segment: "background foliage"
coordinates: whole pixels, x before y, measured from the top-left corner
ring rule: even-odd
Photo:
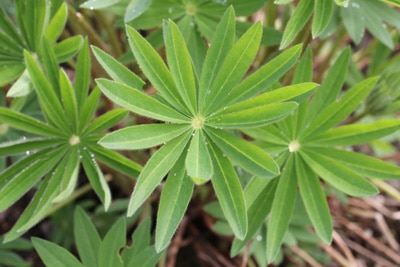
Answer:
[[[345,209],[360,197],[375,195],[382,189],[384,195],[400,199],[395,183],[400,177],[398,157],[399,66],[398,51],[400,13],[398,1],[320,0],[305,1],[237,0],[94,0],[82,1],[42,0],[38,1],[17,0],[0,2],[0,109],[0,214],[3,244],[0,248],[0,263],[9,266],[154,266],[184,266],[189,265],[244,266],[288,265],[334,266],[335,262],[348,267],[356,260],[348,248],[343,257],[334,248],[339,239],[336,226],[347,220],[337,212],[339,206]],[[400,231],[382,230],[389,245],[376,248],[375,238],[367,240],[368,245],[385,253],[372,259],[387,267],[400,262],[395,253],[399,248],[395,237]],[[386,210],[379,209],[373,216],[396,217]],[[366,263],[374,253],[357,252]],[[382,229],[388,229],[388,221],[379,217],[378,224],[387,223]],[[322,250],[327,252],[320,257],[312,257]],[[345,243],[349,248],[354,242],[349,239]]]

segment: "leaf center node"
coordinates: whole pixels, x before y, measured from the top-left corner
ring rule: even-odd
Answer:
[[[192,125],[193,129],[197,130],[202,128],[204,124],[204,118],[201,116],[196,116],[192,121]]]
[[[69,144],[72,146],[74,146],[80,143],[80,137],[75,135],[72,135],[70,139],[69,140]]]
[[[192,16],[196,14],[197,9],[196,5],[192,4],[188,4],[186,7],[186,12],[188,15],[192,15]]]
[[[300,144],[297,140],[292,140],[294,141],[291,141],[288,147],[289,147],[289,151],[292,152],[296,152],[300,149],[301,145]]]

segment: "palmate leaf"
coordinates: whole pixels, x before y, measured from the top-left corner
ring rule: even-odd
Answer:
[[[188,118],[170,107],[151,97],[133,88],[117,82],[111,81],[104,79],[96,79],[97,83],[104,94],[108,97],[114,102],[128,109],[141,115],[156,119],[177,123],[187,122]]]
[[[183,217],[192,195],[193,189],[193,183],[185,173],[184,162],[184,154],[176,163],[169,174],[163,189],[160,199],[157,217],[156,234],[156,239],[155,243],[156,251],[160,252],[167,247],[171,239]]]
[[[279,168],[275,161],[271,158],[268,154],[258,147],[246,141],[241,138],[223,131],[208,128],[207,133],[213,141],[228,157],[241,166],[246,170],[251,173],[257,176],[268,178],[272,178],[279,174]]]
[[[224,60],[234,44],[235,16],[233,9],[229,8],[225,13],[217,27],[210,48],[208,49],[201,75],[199,85],[199,107],[202,107],[205,103],[205,98]]]
[[[343,165],[322,154],[319,154],[309,148],[303,148],[301,152],[301,156],[314,172],[327,182],[341,191],[352,196],[369,196],[378,193],[378,190],[370,183],[364,178],[355,172]]]
[[[83,149],[83,151],[80,151],[82,158],[82,163],[86,174],[89,181],[97,195],[101,200],[103,204],[106,211],[107,211],[111,203],[111,192],[109,187],[102,172],[95,159],[93,154],[89,151],[87,149]]]
[[[348,116],[360,103],[368,94],[378,80],[378,78],[374,77],[365,80],[353,87],[347,92],[343,95],[340,101],[331,104],[322,111],[310,124],[307,128],[301,135],[302,139],[309,139],[314,136],[320,133],[329,129],[340,122]]]
[[[223,212],[236,237],[243,240],[247,232],[247,216],[245,203],[242,189],[237,175],[230,162],[229,161],[218,148],[210,143],[209,145],[214,165],[214,170],[215,174],[212,178],[212,183]]]
[[[287,230],[293,210],[297,193],[297,178],[295,174],[295,163],[294,156],[290,155],[282,171],[282,175],[278,178],[279,180],[273,200],[267,234],[267,262],[272,262],[279,251],[284,235]]]
[[[32,242],[40,257],[46,266],[52,266],[69,267],[73,266],[80,267],[84,267],[69,251],[63,248],[56,244],[46,240],[34,237],[33,236]]]
[[[98,261],[99,267],[122,267],[123,265],[120,256],[119,252],[121,248],[125,246],[126,242],[126,221],[124,217],[122,217],[114,223],[111,229],[107,233],[101,243],[98,252]]]
[[[248,223],[248,231],[245,238],[242,240],[235,238],[232,244],[230,253],[231,257],[235,256],[244,248],[260,227],[260,226],[264,221],[269,212],[270,212],[278,179],[271,180],[271,181],[260,178],[254,177],[249,183],[257,179],[262,179],[263,186],[258,186],[257,190],[263,189],[258,194],[254,195],[254,192],[248,191],[246,186],[245,192],[245,196],[250,195],[255,199],[250,205],[246,198],[247,209]]]
[[[123,83],[137,89],[141,89],[145,83],[136,75],[116,60],[112,57],[100,49],[92,45],[92,50],[96,58],[112,79],[118,82]]]
[[[206,94],[205,99],[206,105],[200,108],[200,112],[207,115],[215,111],[216,106],[224,106],[225,102],[225,97],[228,93],[242,78],[247,71],[255,56],[261,40],[262,28],[260,23],[256,23],[237,41],[227,55],[214,80]]]
[[[312,171],[299,155],[296,154],[295,159],[295,165],[300,192],[302,198],[309,217],[317,233],[325,243],[330,243],[332,239],[332,230],[333,226],[326,197],[323,191],[318,178],[316,174]]]
[[[213,172],[213,166],[210,154],[207,145],[208,145],[207,141],[204,136],[203,131],[196,130],[191,140],[188,151],[185,161],[185,166],[188,174],[196,184],[201,184],[211,179]]]
[[[142,204],[150,195],[153,191],[159,184],[163,178],[173,166],[186,146],[191,134],[192,133],[188,132],[172,140],[167,143],[156,152],[149,160],[141,172],[134,190],[131,197],[128,208],[128,216],[131,216]]]
[[[191,58],[184,39],[176,24],[170,20],[168,24],[164,22],[164,37],[169,68],[180,95],[186,106],[191,112],[192,114],[196,114],[197,110],[197,102],[196,83]]]
[[[127,127],[116,131],[109,134],[102,138],[99,142],[102,146],[112,149],[122,149],[126,150],[137,149],[142,149],[152,147],[167,142],[172,139],[180,135],[186,131],[190,130],[190,126],[183,124],[149,124],[147,125],[140,125]]]
[[[23,159],[13,165],[9,168],[0,173],[0,211],[4,210],[14,203],[18,199],[31,187],[40,180],[40,178],[56,165],[64,153],[63,154],[64,146],[55,150],[46,149]]]
[[[372,178],[383,179],[388,179],[388,180],[400,178],[400,168],[397,166],[387,162],[368,156],[363,154],[342,150],[335,149],[331,148],[312,148],[317,153],[323,154],[327,156],[331,159],[339,163],[344,165],[353,171],[361,175]]]
[[[208,125],[217,128],[223,128],[225,129],[255,127],[260,126],[274,122],[282,119],[290,114],[298,105],[297,103],[293,102],[286,102],[284,103],[276,103],[267,105],[257,106],[252,107],[238,111],[231,112],[227,111],[226,114],[224,111],[216,114],[208,119],[207,122]]]
[[[129,38],[129,43],[132,51],[142,70],[153,85],[161,95],[164,98],[169,102],[176,108],[186,113],[187,109],[182,99],[174,82],[172,75],[159,55],[149,43],[134,29],[128,26],[127,29],[127,34]]]
[[[314,38],[318,36],[328,25],[330,21],[333,11],[333,1],[319,0],[314,0],[314,6],[315,14],[313,19],[312,28],[312,35]]]
[[[286,50],[251,74],[247,77],[231,90],[227,97],[226,104],[228,105],[242,101],[256,95],[264,90],[269,87],[286,73],[294,64],[297,60],[301,52],[302,45],[300,44]]]
[[[60,143],[60,140],[52,138],[23,138],[19,140],[0,143],[0,157],[3,156],[15,155],[18,154],[25,153],[28,151],[32,151],[34,150],[47,148],[53,146],[54,146]]]
[[[74,216],[74,235],[75,241],[79,254],[81,260],[84,266],[91,267],[98,267],[98,253],[101,242],[100,237],[95,227],[86,213],[79,206],[75,209]]]
[[[61,160],[60,164],[54,168],[53,172],[48,173],[40,185],[35,195],[23,213],[18,219],[11,230],[7,233],[5,237],[4,242],[8,242],[14,240],[20,236],[41,220],[46,216],[49,209],[52,205],[52,199],[56,196],[57,192],[57,188],[61,182],[63,177],[63,173],[67,163],[65,160]]]
[[[327,146],[344,146],[360,144],[369,142],[380,138],[388,135],[400,129],[400,120],[381,120],[372,123],[364,124],[354,124],[346,125],[336,128],[331,129],[313,139],[310,145]]]
[[[300,1],[289,21],[285,28],[284,32],[280,46],[280,50],[285,48],[291,43],[300,31],[304,26],[310,17],[314,9],[314,1],[316,0],[311,0],[307,1]]]

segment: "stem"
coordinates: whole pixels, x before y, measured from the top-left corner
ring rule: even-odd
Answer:
[[[323,62],[319,70],[316,78],[315,79],[316,82],[319,83],[322,81],[323,77],[323,76],[327,70],[332,59],[332,58],[335,54],[338,51],[339,47],[345,38],[347,38],[346,32],[345,32],[343,27],[340,27],[337,38],[336,39],[334,43],[333,43],[327,56]]]
[[[400,192],[395,188],[389,184],[381,180],[375,179],[371,179],[372,183],[378,187],[381,190],[395,199],[399,201],[400,201]]]
[[[82,14],[75,11],[75,10],[69,3],[68,6],[68,10],[69,14],[68,19],[70,25],[74,32],[78,33],[83,32],[87,34],[89,38],[91,44],[93,44],[103,49],[103,50],[107,50],[107,48],[106,44],[102,41],[100,37],[93,28],[88,22]]]
[[[122,48],[121,43],[116,33],[118,32],[111,24],[108,19],[103,12],[97,11],[96,12],[96,16],[98,16],[100,22],[108,34],[110,43],[115,56],[118,58],[123,55],[123,51]]]

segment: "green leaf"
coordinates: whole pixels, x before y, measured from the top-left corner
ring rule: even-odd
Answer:
[[[186,112],[184,103],[179,94],[178,90],[171,74],[161,57],[155,50],[136,30],[129,26],[127,28],[127,34],[129,38],[129,43],[136,60],[144,73],[151,83],[161,95],[165,99],[182,112]]]
[[[58,185],[57,195],[54,197],[53,201],[54,203],[61,202],[67,199],[72,194],[76,187],[78,179],[79,174],[80,160],[78,149],[76,147],[72,147],[67,155],[63,158],[63,164],[65,160],[65,166],[62,171],[62,181]]]
[[[217,71],[215,79],[205,97],[205,105],[200,111],[207,115],[213,112],[217,107],[223,107],[226,103],[226,96],[231,90],[242,78],[249,68],[258,50],[260,43],[262,31],[262,27],[260,23],[256,23],[237,41],[227,55],[223,63]]]
[[[48,173],[39,187],[31,201],[11,230],[7,234],[5,238],[5,243],[15,239],[19,237],[29,230],[33,226],[43,219],[47,215],[49,210],[52,206],[52,201],[54,197],[57,193],[57,188],[60,183],[62,179],[64,169],[66,166],[66,161],[64,158],[53,170],[52,172]]]
[[[241,138],[223,131],[209,128],[207,128],[207,132],[218,147],[234,162],[238,164],[246,170],[254,175],[266,178],[272,178],[280,174],[279,167],[275,161],[263,150],[247,141],[246,141]]]
[[[2,264],[2,266],[6,266],[23,267],[27,267],[31,266],[30,263],[26,262],[23,258],[14,252],[5,250],[0,250],[0,264]]]
[[[113,132],[108,134],[99,141],[100,144],[106,148],[128,150],[149,148],[167,142],[172,139],[182,134],[190,129],[190,126],[185,124],[146,124],[142,125],[137,125],[124,128]]]
[[[226,96],[227,100],[226,99],[227,104],[234,103],[249,99],[251,97],[255,96],[270,86],[284,75],[294,64],[297,60],[301,52],[302,45],[300,44],[286,50],[251,74],[231,90],[231,92]]]
[[[83,46],[78,55],[77,63],[76,67],[75,86],[75,92],[78,109],[78,111],[83,112],[83,107],[87,99],[88,94],[89,90],[91,74],[91,61],[89,49],[88,45],[88,41],[86,38],[83,43]]]
[[[313,38],[317,37],[319,34],[325,30],[329,23],[333,13],[333,3],[332,1],[320,0],[314,0],[314,6],[315,14],[313,19],[312,28],[312,34]]]
[[[312,93],[312,91],[319,85],[315,83],[302,83],[284,87],[267,92],[257,96],[248,100],[243,101],[237,104],[224,108],[222,112],[220,110],[217,114],[224,113],[228,113],[242,110],[247,109],[258,106],[270,104],[275,104],[281,102],[301,100]]]
[[[86,128],[91,126],[90,121],[94,116],[96,111],[97,105],[101,95],[101,92],[98,87],[95,87],[94,89],[89,95],[83,103],[82,102],[83,106],[80,108],[79,125],[79,132],[83,131]]]
[[[245,196],[249,195],[254,199],[250,205],[246,197],[246,203],[248,207],[247,213],[248,219],[248,231],[245,238],[242,240],[235,238],[232,244],[230,253],[231,257],[236,256],[247,244],[250,240],[255,234],[265,220],[267,216],[271,209],[273,201],[274,193],[276,189],[278,179],[271,180],[266,180],[262,178],[254,177],[250,182],[250,183],[254,180],[260,180],[263,184],[258,186],[256,193],[252,190],[245,189]]]
[[[5,96],[10,97],[14,97],[14,98],[27,96],[32,90],[31,80],[29,74],[28,70],[27,70],[24,65],[24,69],[17,80],[11,87]]]
[[[0,27],[4,33],[8,36],[13,40],[17,42],[21,48],[25,46],[24,45],[20,35],[11,21],[7,16],[3,10],[3,9],[0,8]]]
[[[80,258],[85,267],[98,267],[98,253],[101,242],[100,237],[94,225],[91,221],[88,215],[84,212],[82,208],[78,206],[75,210],[74,215],[74,235],[75,241]]]
[[[333,65],[330,68],[320,87],[316,92],[309,106],[307,115],[307,119],[310,121],[314,119],[318,115],[322,112],[325,107],[333,102],[337,99],[346,77],[349,64],[350,56],[351,51],[350,48],[346,48],[335,61]]]
[[[45,72],[51,86],[59,98],[60,98],[59,85],[59,66],[54,52],[49,42],[46,38],[43,38],[42,43],[42,47],[41,56],[44,67]],[[29,81],[30,83],[30,78]]]
[[[128,254],[139,254],[145,247],[149,247],[152,239],[151,232],[152,225],[151,224],[151,218],[149,215],[145,220],[141,221],[139,225],[135,230],[132,235],[133,245],[130,249],[133,250]]]
[[[135,212],[149,196],[176,162],[187,144],[187,143],[192,133],[188,132],[168,142],[155,153],[146,164],[139,176],[138,180],[130,200],[128,208],[128,216],[132,216]]]
[[[180,19],[177,24],[184,38],[187,45],[186,45],[192,59],[194,69],[197,77],[200,77],[202,70],[207,51],[207,47],[203,38],[198,30],[192,22],[193,16],[187,15]]]
[[[8,84],[13,81],[17,78],[24,72],[25,68],[25,66],[24,65],[19,63],[19,64],[12,63],[11,67],[10,65],[9,67],[8,65],[0,67],[0,87],[1,87]],[[8,93],[6,94],[11,97],[13,96]]]
[[[363,17],[365,17],[364,16],[361,9],[359,8],[348,7],[346,8],[340,8],[340,14],[344,25],[352,40],[357,44],[359,44],[364,34],[365,28],[365,18],[363,19],[359,19]]]
[[[161,253],[157,254],[157,253],[154,246],[152,246],[141,250],[138,254],[133,254],[131,259],[127,265],[125,266],[130,267],[134,267],[138,266],[145,267],[151,267],[156,266],[160,259],[163,254],[164,253]]]
[[[149,8],[153,0],[131,0],[126,10],[124,19],[125,23],[127,23],[133,20],[139,16]]]
[[[203,67],[199,85],[199,107],[202,107],[205,103],[205,97],[212,84],[214,81],[217,74],[229,52],[233,46],[234,42],[235,34],[235,16],[233,8],[228,8],[217,27],[210,47],[207,52]]]
[[[400,179],[400,168],[397,166],[387,162],[368,156],[363,154],[347,151],[329,148],[313,148],[313,152],[314,151],[320,154],[324,154],[333,160],[339,163],[344,165],[356,173],[366,177],[389,180],[394,179]]]
[[[342,97],[340,101],[335,102],[327,106],[309,125],[306,129],[301,136],[304,141],[304,139],[308,140],[320,133],[327,130],[340,122],[348,116],[360,103],[368,94],[371,90],[378,80],[377,76],[372,78],[369,78],[359,83],[346,92]]]
[[[110,189],[104,176],[94,157],[94,155],[89,152],[85,148],[80,152],[82,156],[82,161],[85,172],[94,190],[102,202],[106,211],[107,211],[111,203],[111,194]]]
[[[37,93],[42,109],[50,123],[66,131],[68,128],[68,124],[65,117],[63,115],[64,111],[60,102],[56,94],[44,75],[35,61],[29,53],[30,52],[25,51],[25,62],[29,71],[29,75]]]
[[[372,141],[388,135],[400,129],[400,120],[381,120],[372,123],[364,124],[353,124],[341,126],[337,128],[331,129],[313,139],[311,144],[319,146],[344,146],[360,144]]]
[[[52,18],[49,23],[45,31],[45,36],[49,41],[50,43],[54,43],[59,37],[64,29],[68,16],[68,7],[66,3],[62,3],[60,7],[56,13]]]
[[[0,174],[0,211],[2,211],[10,206],[17,200],[39,180],[39,179],[55,166],[63,155],[63,148],[59,148],[55,150],[44,150],[23,159],[14,164]]]
[[[267,238],[267,260],[270,264],[276,257],[288,227],[293,210],[297,193],[297,176],[295,170],[295,164],[293,155],[290,155],[282,171],[282,175],[278,178],[279,180],[273,201],[268,225]]]
[[[160,252],[167,247],[182,219],[191,198],[193,190],[193,183],[186,174],[184,162],[184,155],[182,155],[173,168],[172,168],[164,185],[160,199],[157,217],[156,234],[156,239],[155,244],[157,253]]]
[[[318,153],[312,149],[303,148],[301,155],[314,172],[327,182],[339,190],[349,195],[354,196],[369,196],[378,193],[378,190],[370,183],[364,178],[344,165],[339,163],[328,157]]]
[[[283,35],[282,40],[280,47],[280,49],[284,49],[285,48],[291,43],[307,22],[311,15],[314,9],[314,1],[316,0],[311,0],[307,1],[300,1],[293,14],[287,24]]]
[[[211,143],[209,145],[213,161],[214,169],[214,174],[211,180],[220,205],[224,214],[236,237],[243,240],[247,232],[247,216],[245,203],[243,193],[238,176],[230,162],[216,146]]]
[[[22,138],[22,139],[0,143],[0,157],[3,156],[9,156],[22,153],[26,153],[30,151],[35,150],[47,148],[51,146],[54,146],[60,143],[60,140],[55,139],[51,138]]]
[[[80,7],[81,8],[86,8],[91,10],[98,9],[102,9],[110,7],[116,4],[122,0],[87,0],[87,1],[81,4]]]
[[[84,130],[83,135],[89,135],[89,134],[101,132],[107,130],[119,122],[125,117],[129,114],[127,110],[118,109],[114,109],[114,110],[109,111],[93,120],[93,122]]]
[[[184,39],[178,27],[171,19],[168,23],[164,23],[164,38],[165,42],[168,65],[171,71],[172,76],[178,90],[179,94],[183,100],[186,106],[191,112],[194,115],[197,111],[197,103],[196,84],[192,62],[189,52]]]
[[[281,120],[287,116],[297,107],[297,103],[293,102],[287,102],[283,103],[278,103],[270,104],[259,106],[255,106],[245,109],[238,111],[229,112],[229,109],[227,112],[223,111],[207,119],[207,125],[218,128],[241,128],[261,126],[264,125]],[[231,108],[234,109],[234,106]]]
[[[63,248],[56,244],[40,238],[32,237],[32,242],[34,246],[40,257],[46,266],[50,266],[69,267],[73,266],[80,267],[84,267],[69,251]]]
[[[127,109],[141,115],[160,120],[176,123],[183,123],[188,122],[188,118],[175,110],[155,99],[133,88],[120,83],[103,79],[96,79],[97,83],[104,94],[117,104],[122,106]]]
[[[124,156],[111,150],[103,148],[97,145],[89,146],[90,151],[94,154],[96,159],[108,166],[122,173],[131,177],[137,177],[142,169],[140,165]]]
[[[61,68],[60,70],[60,84],[61,98],[65,113],[69,121],[69,124],[74,133],[75,131],[76,133],[78,126],[78,108],[77,101],[76,99],[74,90],[68,76],[67,75]]]
[[[96,58],[112,79],[116,81],[132,87],[138,89],[142,89],[145,82],[127,68],[120,63],[111,56],[106,53],[100,49],[92,45],[92,50]]]
[[[122,247],[125,246],[126,240],[126,221],[124,217],[123,217],[116,221],[110,230],[108,231],[100,245],[98,252],[98,261],[99,267],[122,267],[123,265],[120,256],[119,252]]]
[[[400,1],[398,0],[382,0],[380,1],[385,2],[396,6],[400,7]]]
[[[18,112],[14,111],[10,109],[0,107],[0,122],[5,123],[15,128],[28,132],[52,137],[56,136],[57,137],[63,137],[65,133],[61,133],[57,128],[42,122],[38,120]]]
[[[54,51],[56,55],[57,59],[59,63],[68,61],[70,59],[80,50],[84,42],[82,37],[78,35],[63,40],[55,45],[54,46]]]
[[[207,141],[204,136],[203,131],[197,129],[193,134],[193,135],[188,151],[185,162],[187,173],[196,183],[201,184],[211,179],[213,172],[213,167],[211,159],[207,146]]]
[[[300,193],[302,198],[309,217],[317,233],[322,240],[326,243],[331,243],[332,239],[332,231],[333,227],[328,204],[324,193],[318,178],[316,174],[312,171],[299,155],[296,154],[295,159],[295,164],[297,179],[299,186]]]

